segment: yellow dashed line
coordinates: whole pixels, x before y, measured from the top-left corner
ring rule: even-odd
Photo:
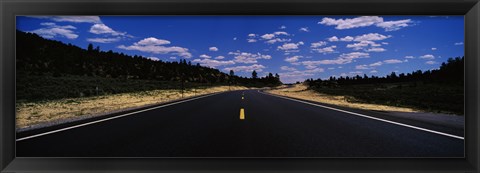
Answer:
[[[244,110],[242,107],[240,110],[240,120],[244,120],[245,118]]]

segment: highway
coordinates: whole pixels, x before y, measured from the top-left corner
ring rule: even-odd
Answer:
[[[302,101],[275,96],[256,90],[246,90],[244,91],[233,91],[195,98],[135,112],[89,122],[85,122],[67,127],[60,127],[47,131],[31,132],[27,134],[17,134],[16,153],[18,157],[382,157],[464,157],[463,129],[456,129],[425,123],[389,117],[377,112],[353,109]]]

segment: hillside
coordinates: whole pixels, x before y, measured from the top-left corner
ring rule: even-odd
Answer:
[[[35,34],[16,31],[16,44],[17,96],[17,100],[44,100],[86,96],[102,94],[107,94],[173,88],[179,89],[203,86],[236,85],[253,87],[276,86],[281,84],[278,76],[271,75],[259,78],[249,78],[226,74],[216,69],[202,66],[188,62],[184,59],[177,62],[154,61],[141,56],[132,56],[111,51],[103,51],[90,44],[86,50],[77,46],[43,38]]]

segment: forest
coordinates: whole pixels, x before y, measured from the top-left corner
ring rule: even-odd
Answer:
[[[343,85],[366,84],[396,83],[399,82],[423,82],[444,84],[459,85],[463,85],[464,81],[464,57],[459,57],[455,58],[449,58],[447,62],[442,63],[439,69],[423,71],[419,70],[407,74],[403,73],[397,75],[394,71],[389,75],[383,77],[373,76],[368,77],[365,73],[363,76],[357,75],[353,77],[348,76],[344,77],[342,76],[338,78],[334,77],[331,77],[327,80],[315,79],[307,79],[306,82],[309,86],[328,86]]]
[[[198,64],[193,64],[189,61],[182,59],[177,62],[159,61],[150,60],[145,57],[135,55],[133,56],[111,51],[103,51],[100,47],[89,44],[86,50],[77,46],[43,38],[33,33],[28,33],[16,30],[16,64],[17,86],[17,99],[32,100],[44,100],[93,95],[98,93],[98,87],[105,94],[139,91],[155,89],[227,85],[236,85],[252,87],[278,86],[282,84],[278,74],[269,74],[264,77],[258,77],[256,72],[252,71],[252,78],[237,76],[232,70],[228,74],[216,69],[202,66]],[[125,87],[114,86],[121,84]],[[127,86],[124,84],[132,84]]]

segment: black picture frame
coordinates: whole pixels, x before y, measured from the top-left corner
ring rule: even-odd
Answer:
[[[480,5],[478,0],[325,0],[193,0],[72,0],[65,1],[56,0],[1,0],[0,5],[1,16],[0,27],[0,50],[1,54],[0,65],[1,84],[0,89],[0,172],[110,172],[114,171],[129,172],[187,172],[202,171],[207,172],[216,171],[227,172],[250,171],[275,172],[283,171],[292,172],[304,171],[319,172],[437,172],[478,172],[480,164],[479,159],[479,107],[479,92],[480,43]],[[16,15],[465,15],[465,110],[465,135],[466,157],[462,158],[380,159],[327,158],[303,159],[290,159],[286,158],[272,159],[249,159],[245,158],[237,159],[201,158],[195,159],[189,158],[177,159],[153,158],[15,158],[15,19]]]

